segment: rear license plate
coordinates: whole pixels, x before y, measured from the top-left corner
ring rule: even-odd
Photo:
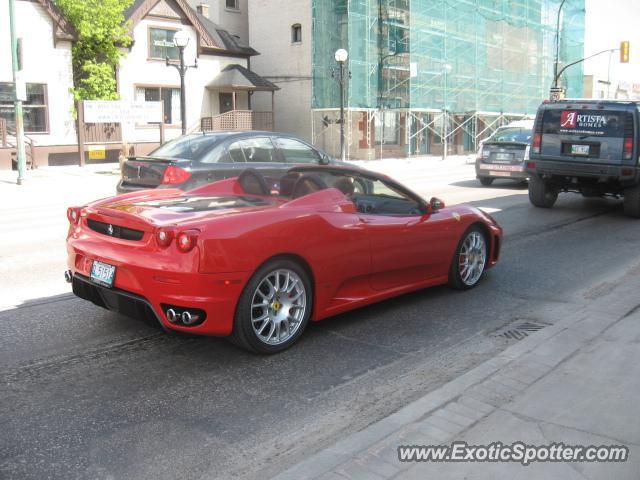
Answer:
[[[513,154],[509,153],[496,153],[495,155],[495,159],[501,161],[509,161],[513,160]]]
[[[91,272],[91,279],[95,282],[101,285],[108,287],[112,287],[115,275],[116,267],[102,262],[97,261],[93,261]]]
[[[590,152],[590,146],[588,145],[575,145],[575,144],[571,146],[571,154],[574,155],[579,155],[588,156]]]
[[[510,172],[506,171],[491,171],[490,174],[492,176],[508,177],[511,176]]]

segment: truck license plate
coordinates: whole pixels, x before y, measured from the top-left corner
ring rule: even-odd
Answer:
[[[495,158],[496,160],[501,161],[512,161],[513,159],[513,154],[509,153],[496,153]]]
[[[105,263],[94,260],[92,265],[91,272],[91,279],[95,282],[101,285],[112,288],[115,275],[116,267]]]
[[[589,145],[575,145],[575,144],[571,146],[571,151],[572,155],[577,155],[588,156],[590,151],[590,149]]]

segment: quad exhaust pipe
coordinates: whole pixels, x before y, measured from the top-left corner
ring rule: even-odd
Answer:
[[[182,322],[184,324],[188,326],[196,322],[198,318],[198,316],[192,316],[190,312],[188,311],[184,311],[181,316]]]
[[[191,326],[199,322],[204,319],[204,312],[200,311],[190,311],[185,309],[181,311],[177,311],[177,307],[171,307],[166,310],[166,316],[168,321],[175,324],[181,324],[187,326]]]

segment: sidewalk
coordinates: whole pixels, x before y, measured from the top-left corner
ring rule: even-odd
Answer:
[[[321,479],[326,480],[399,478],[404,479],[600,479],[604,478],[637,480],[640,476],[640,314],[637,294],[640,283],[637,267],[632,270],[605,295],[583,308],[511,346],[499,355],[388,417],[346,438],[275,477],[279,480]],[[448,445],[454,440],[465,441],[470,445],[488,445],[496,441],[506,445],[518,441],[533,445],[542,445],[561,442],[567,445],[627,445],[630,451],[629,458],[625,463],[534,463],[526,467],[516,463],[410,463],[398,461],[398,445]]]
[[[50,297],[71,292],[62,275],[67,266],[65,240],[68,228],[67,207],[84,204],[90,201],[114,195],[119,177],[118,164],[89,165],[83,168],[76,166],[44,167],[27,171],[27,181],[22,185],[16,185],[17,171],[0,171],[0,232],[7,232],[0,239],[0,310],[12,308],[30,300]]]

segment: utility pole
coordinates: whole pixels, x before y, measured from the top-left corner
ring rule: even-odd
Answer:
[[[19,73],[17,40],[15,26],[15,0],[9,0],[9,16],[12,60],[12,68],[15,97],[15,117],[16,139],[16,145],[18,169],[17,185],[24,184],[26,167],[24,141],[23,115],[22,106],[22,94],[18,91],[23,89],[21,84],[20,88],[18,84],[21,79]]]
[[[567,0],[562,0],[557,12],[556,24],[555,41],[555,49],[554,72],[554,82],[553,87],[558,88],[559,86],[558,82],[559,78],[558,70],[559,68],[559,60],[560,38],[560,22],[562,9],[566,1]]]

